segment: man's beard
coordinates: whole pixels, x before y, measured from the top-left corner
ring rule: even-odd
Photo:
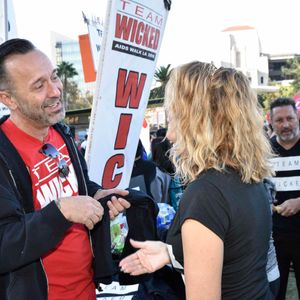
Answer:
[[[20,102],[18,107],[21,113],[28,119],[42,126],[51,126],[61,121],[65,118],[65,109],[63,105],[62,105],[61,109],[57,112],[53,112],[47,113],[46,109],[45,108],[45,104],[42,105],[42,107],[31,106],[24,103],[24,102]],[[49,101],[45,101],[46,105]],[[56,102],[61,100],[56,99]]]

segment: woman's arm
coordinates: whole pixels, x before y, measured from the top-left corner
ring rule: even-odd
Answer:
[[[186,289],[187,300],[214,300],[221,299],[221,284],[223,261],[223,241],[212,231],[197,221],[192,219],[187,219],[182,226],[182,236],[184,259],[184,269]]]

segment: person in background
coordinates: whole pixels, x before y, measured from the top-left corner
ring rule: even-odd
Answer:
[[[166,135],[167,129],[165,128],[160,128],[156,131],[154,131],[150,132],[150,145],[152,145],[152,142],[156,143],[156,141],[160,141],[164,139]],[[150,151],[149,155],[147,157],[148,160],[152,160],[152,151]]]
[[[169,150],[171,149],[171,145],[169,140],[167,138],[163,137],[157,137],[152,141],[151,146],[152,159],[163,172],[166,172],[170,174],[174,174],[175,170],[174,164],[172,162],[169,157]]]
[[[88,135],[86,134],[84,138],[84,139],[80,145],[80,150],[83,157],[85,156],[86,149],[87,145],[87,141]]]
[[[142,144],[141,140],[139,140],[134,163],[131,177],[129,187],[135,189],[140,190],[151,196],[156,203],[169,202],[168,190],[169,184],[171,179],[169,175],[160,171],[156,164],[153,162],[144,158],[144,148]]]
[[[151,143],[154,138],[155,140],[156,136],[156,131],[150,131],[150,137],[149,135],[150,143]]]
[[[273,130],[272,125],[270,123],[266,123],[264,126],[264,129],[266,134],[268,138],[272,138],[275,134]]]
[[[271,232],[269,244],[268,257],[266,269],[268,281],[269,283],[270,289],[273,295],[273,299],[276,299],[276,297],[278,293],[280,285],[280,276],[277,259],[276,254],[275,246],[274,245],[273,232]],[[265,178],[263,181],[268,195],[270,207],[271,212],[273,213],[273,207],[275,199],[276,192],[274,183],[272,182],[270,178]]]
[[[160,137],[153,140],[151,144],[151,148],[152,158],[153,162],[155,162],[160,170],[170,176],[171,178],[168,190],[169,198],[169,203],[176,211],[178,208],[179,202],[181,198],[183,191],[183,186],[180,179],[178,175],[175,174],[175,167],[173,163],[170,159],[170,154],[171,144],[169,140],[165,137]]]
[[[159,128],[156,132],[156,137],[159,138],[164,138],[166,137],[167,129],[162,127],[163,128]]]
[[[101,261],[104,257],[99,257],[98,253],[92,253],[92,245],[90,239],[90,232],[103,218],[104,210],[100,202],[102,198],[114,193],[122,197],[113,197],[107,203],[111,219],[130,205],[122,196],[128,195],[127,191],[115,189],[103,191],[100,186],[89,179],[85,162],[77,148],[69,128],[60,122],[66,117],[62,96],[63,87],[57,73],[47,56],[36,48],[30,41],[22,39],[12,39],[0,44],[0,101],[10,109],[10,116],[3,117],[0,121],[0,259],[0,300],[30,299],[49,300],[55,299],[82,300],[96,300],[96,294],[93,279],[92,261]]]
[[[263,183],[264,178],[272,174],[268,161],[271,156],[270,145],[263,131],[263,119],[255,96],[246,77],[240,72],[230,68],[217,68],[210,64],[195,61],[181,66],[172,71],[166,90],[165,100],[174,142],[171,153],[177,171],[188,184],[180,203],[178,211],[169,230],[166,243],[154,241],[130,241],[138,251],[119,262],[124,272],[136,275],[154,271],[169,263],[178,269],[183,266],[187,299],[231,299],[271,299],[266,272],[267,256],[271,231],[271,215],[267,192]]]
[[[299,179],[300,173],[300,141],[299,120],[294,99],[286,98],[278,98],[271,102],[270,109],[271,122],[275,135],[270,140],[273,150],[278,156],[272,159],[273,168],[276,174],[273,178],[276,188],[276,202],[274,207],[273,220],[273,234],[278,263],[280,274],[280,289],[277,298],[279,300],[285,299],[287,285],[291,264],[293,264],[296,280],[299,299],[300,297],[300,183]]]

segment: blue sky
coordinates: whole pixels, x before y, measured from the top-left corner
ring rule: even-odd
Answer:
[[[249,25],[256,28],[260,37],[263,53],[300,53],[299,30],[299,22],[300,0],[294,0],[212,0],[205,1],[193,0],[173,0],[158,60],[158,65],[165,65],[170,63],[174,66],[194,59],[208,61],[214,51],[221,51],[218,47],[218,34],[227,27],[239,25]],[[106,0],[12,0],[14,5],[19,36],[30,39],[42,50],[50,55],[50,47],[49,34],[50,30],[75,38],[80,34],[87,33],[87,29],[82,19],[81,10],[99,16],[105,17]]]

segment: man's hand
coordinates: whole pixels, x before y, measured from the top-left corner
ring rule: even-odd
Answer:
[[[300,198],[292,198],[288,200],[287,200],[280,205],[274,206],[273,209],[274,210],[279,214],[286,217],[292,216],[299,212],[300,208]]]
[[[57,201],[59,202],[59,207],[62,213],[66,219],[72,222],[77,223],[84,224],[89,230],[93,229],[94,225],[100,221],[101,221],[103,216],[104,210],[101,204],[93,198],[88,196],[73,196],[69,197],[61,198]]]
[[[130,241],[131,245],[135,248],[139,248],[139,250],[123,259],[120,261],[119,265],[122,271],[131,275],[139,275],[147,273],[151,273],[161,268],[167,264],[171,262],[167,248],[167,246],[165,243],[158,241],[149,241],[141,242],[135,241],[131,239]]]
[[[121,212],[125,209],[130,207],[130,203],[121,197],[112,196],[110,201],[107,202],[107,207],[108,205],[110,218],[112,220]],[[112,194],[116,194],[122,196],[127,196],[129,192],[125,190],[114,188],[116,189],[98,190],[96,193],[93,198],[97,200],[103,198]]]

